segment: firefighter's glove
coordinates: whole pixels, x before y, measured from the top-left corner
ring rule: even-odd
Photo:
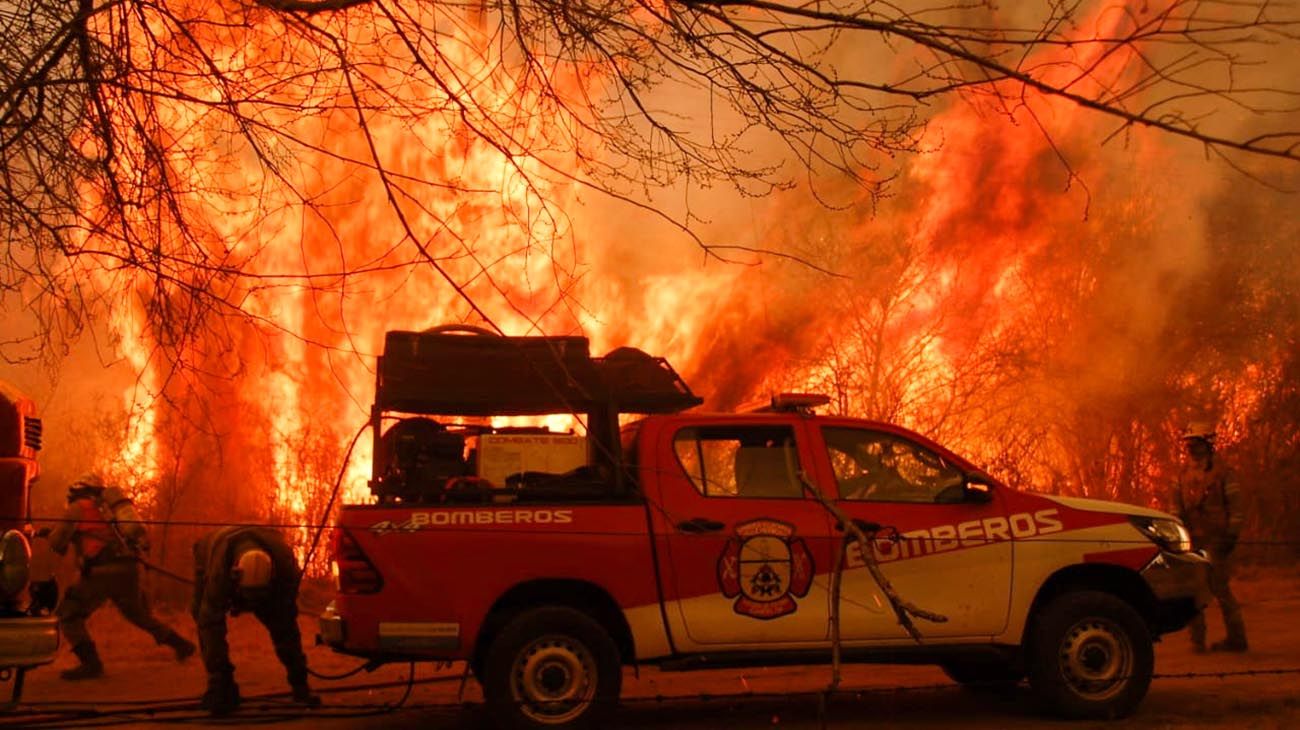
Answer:
[[[1238,540],[1238,536],[1227,536],[1218,540],[1215,545],[1216,554],[1220,557],[1225,558],[1229,557],[1236,548]]]
[[[318,695],[312,694],[307,684],[302,684],[293,686],[292,691],[292,698],[295,703],[313,708],[321,706],[321,699]]]

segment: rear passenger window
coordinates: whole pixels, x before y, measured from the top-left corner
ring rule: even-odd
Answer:
[[[722,427],[692,427],[679,430],[674,436],[673,447],[679,463],[699,493],[711,497],[785,498],[801,498],[803,492],[796,475],[800,467],[792,428],[785,426],[726,426]]]

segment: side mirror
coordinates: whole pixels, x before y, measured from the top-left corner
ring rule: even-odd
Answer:
[[[964,483],[964,501],[967,503],[984,504],[992,501],[992,484],[980,475],[973,475],[967,477]]]

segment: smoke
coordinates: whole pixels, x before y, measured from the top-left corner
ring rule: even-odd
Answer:
[[[1032,96],[1012,112],[974,100],[945,109],[931,120],[927,139],[934,151],[908,159],[890,197],[880,202],[844,181],[819,183],[771,196],[757,213],[747,201],[711,200],[715,238],[788,253],[803,262],[760,255],[702,291],[697,282],[682,285],[697,295],[676,298],[697,344],[678,363],[712,407],[729,408],[779,388],[827,390],[841,412],[902,422],[946,441],[1021,486],[1157,503],[1176,463],[1176,432],[1188,418],[1211,416],[1224,424],[1226,443],[1255,438],[1240,422],[1261,405],[1246,394],[1258,372],[1277,366],[1295,346],[1294,231],[1277,226],[1294,197],[1266,187],[1187,142],[1137,129],[1109,139],[1117,122],[1066,103]],[[1248,172],[1276,180],[1292,176],[1282,167],[1261,164]],[[629,334],[633,342],[656,340],[654,329]],[[622,263],[623,245],[601,248]],[[613,228],[612,241],[638,240]],[[827,199],[848,203],[835,210],[821,204]]]
[[[1295,372],[1299,291],[1293,196],[1262,187],[1185,143],[1137,129],[1101,145],[1116,123],[1068,104],[1032,97],[1012,111],[973,96],[936,111],[924,134],[924,155],[864,158],[861,174],[878,179],[895,175],[884,199],[843,175],[804,170],[772,130],[748,129],[744,146],[754,164],[782,164],[789,187],[758,198],[671,177],[665,188],[620,191],[657,212],[569,183],[527,192],[498,156],[446,119],[370,119],[375,138],[406,141],[385,161],[398,179],[457,180],[454,189],[423,190],[400,203],[414,233],[510,333],[588,334],[597,353],[625,344],[669,357],[711,408],[729,409],[782,388],[827,391],[839,412],[900,422],[940,439],[1018,485],[1149,501],[1172,468],[1177,423],[1193,414],[1212,414],[1230,429],[1225,443],[1251,444],[1258,433],[1281,433]],[[148,483],[152,514],[217,519],[316,518],[353,426],[365,416],[373,394],[373,360],[386,329],[416,329],[476,315],[424,261],[401,257],[411,250],[375,175],[339,161],[369,154],[347,113],[293,129],[300,139],[331,139],[331,150],[301,165],[301,194],[315,204],[310,217],[251,169],[224,167],[239,149],[193,157],[201,190],[259,190],[257,199],[217,199],[210,241],[260,276],[306,268],[318,274],[369,265],[372,270],[315,289],[296,282],[233,292],[261,322],[234,324],[215,317],[180,377],[162,377],[152,391],[162,409]],[[48,424],[47,474],[79,471],[96,458],[75,447],[85,426],[121,405],[135,375],[75,356],[66,361],[58,392],[37,390]],[[669,114],[694,114],[699,140],[745,127],[744,121],[700,109],[700,91],[667,84],[647,99]],[[881,44],[840,44],[828,58],[846,67],[907,69],[911,59]],[[348,475],[353,497],[364,497],[364,450]],[[972,23],[1002,22],[1005,16],[974,8],[961,12]],[[193,148],[201,150],[212,130],[198,124]],[[1259,447],[1257,464],[1276,463],[1276,453]],[[1264,164],[1251,172],[1276,179],[1276,170]],[[682,234],[688,223],[702,241]]]

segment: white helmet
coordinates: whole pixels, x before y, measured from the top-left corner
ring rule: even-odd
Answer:
[[[264,589],[270,585],[273,574],[273,563],[271,557],[264,549],[250,549],[242,552],[237,558],[235,566],[238,572],[238,585],[241,590],[253,590]]]

